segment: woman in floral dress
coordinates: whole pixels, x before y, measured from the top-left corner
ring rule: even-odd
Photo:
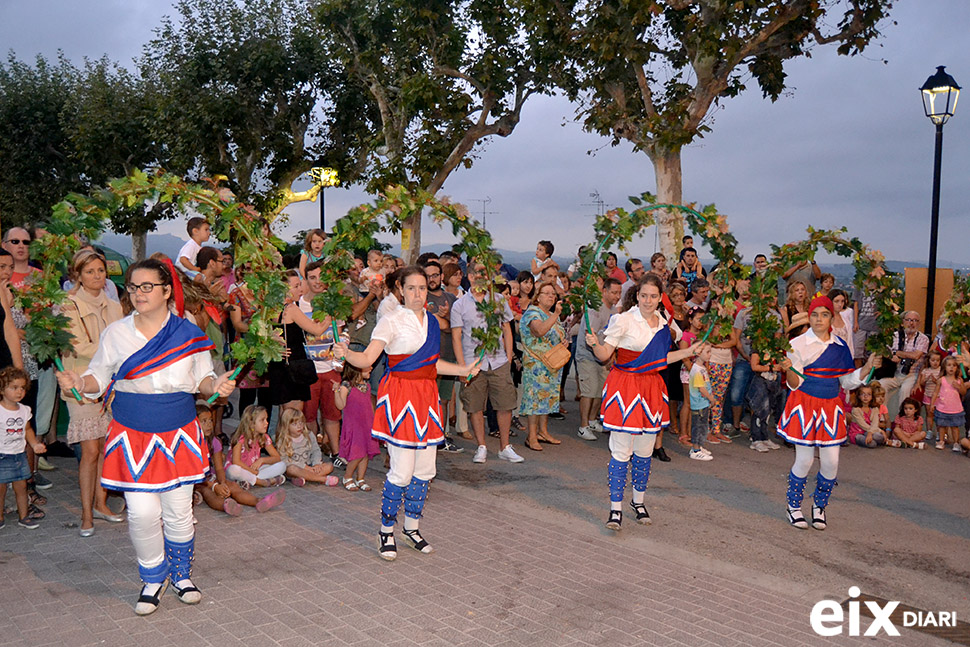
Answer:
[[[528,437],[524,445],[535,451],[542,451],[539,443],[560,444],[559,440],[553,438],[548,431],[548,414],[559,411],[560,396],[559,390],[562,368],[552,372],[541,360],[540,356],[565,338],[565,333],[559,321],[562,307],[558,300],[554,283],[545,282],[536,287],[533,302],[525,312],[520,322],[520,331],[522,343],[525,352],[523,356],[522,395],[519,416],[528,416]]]

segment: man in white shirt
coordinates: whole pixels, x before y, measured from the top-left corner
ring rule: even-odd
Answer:
[[[484,410],[489,399],[496,412],[501,444],[498,458],[516,463],[525,460],[514,451],[509,442],[512,413],[517,403],[517,396],[510,370],[513,356],[511,322],[513,317],[509,304],[503,300],[503,349],[484,355],[481,361],[481,371],[468,383],[462,386],[460,397],[465,410],[470,416],[473,432],[478,446],[472,462],[483,463],[487,460]],[[457,364],[474,363],[478,356],[479,343],[472,335],[475,328],[485,328],[485,316],[476,308],[488,295],[481,283],[487,279],[483,274],[483,266],[479,263],[471,263],[468,267],[468,277],[471,287],[468,292],[453,304],[450,314],[453,344]]]

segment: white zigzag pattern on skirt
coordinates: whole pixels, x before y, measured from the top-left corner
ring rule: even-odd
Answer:
[[[442,427],[440,419],[438,415],[432,407],[428,407],[428,421],[423,425],[419,425],[417,411],[413,406],[409,399],[396,417],[392,419],[389,395],[385,395],[377,401],[377,410],[379,411],[383,408],[385,416],[389,425],[392,437],[407,415],[411,416],[414,423],[415,432],[419,439],[423,441],[427,434],[431,419],[435,421],[440,429]]]
[[[662,424],[663,416],[663,411],[652,412],[644,399],[638,393],[628,406],[625,404],[621,394],[617,391],[613,396],[608,399],[602,409],[605,413],[613,403],[619,407],[622,414],[622,419],[625,423],[627,419],[638,406],[642,408],[647,418],[653,426],[650,430],[659,430]],[[642,431],[643,429],[639,427],[635,428],[630,428],[623,426],[607,425],[609,428],[627,431]],[[663,394],[663,399],[665,403],[670,403],[667,394]]]
[[[127,435],[128,431],[123,431],[108,444],[105,449],[105,456],[109,455],[114,451],[119,450],[123,453],[130,473],[136,481],[140,478],[145,468],[151,460],[156,451],[163,453],[171,462],[175,463],[175,455],[182,444],[192,453],[202,460],[202,452],[197,442],[184,428],[180,428],[174,437],[175,441],[172,447],[168,447],[158,434],[151,434],[152,437],[145,451],[139,459],[135,460],[133,450]]]
[[[837,445],[845,443],[845,438],[836,439],[840,420],[844,421],[845,415],[841,407],[836,407],[834,420],[830,423],[825,411],[815,410],[806,425],[805,414],[802,405],[796,405],[787,415],[783,414],[777,429],[777,433],[788,439],[791,443],[806,445]],[[804,438],[808,435],[805,430],[816,431],[820,428],[824,428],[829,440],[817,440],[806,442]],[[788,427],[797,418],[802,434],[795,436],[788,433]]]

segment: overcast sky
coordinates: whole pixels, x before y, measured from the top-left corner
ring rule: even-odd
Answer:
[[[918,89],[940,64],[965,88],[970,82],[970,3],[965,0],[900,0],[882,38],[861,57],[838,57],[832,48],[817,48],[812,58],[788,63],[789,92],[775,104],[761,98],[756,86],[740,97],[726,101],[712,123],[713,132],[683,151],[684,200],[705,204],[715,202],[739,240],[746,259],[776,244],[803,238],[806,225],[829,229],[842,226],[893,259],[927,262],[935,129],[923,115]],[[564,254],[592,239],[593,191],[598,192],[608,207],[627,206],[626,196],[656,189],[649,159],[625,144],[612,149],[605,139],[586,133],[573,121],[574,109],[563,99],[535,97],[526,104],[520,124],[509,138],[488,141],[471,170],[456,170],[442,191],[467,205],[480,218],[481,200],[489,197],[487,224],[499,248],[529,250],[539,238],[550,238]],[[171,12],[170,3],[159,0],[0,0],[0,50],[11,50],[21,59],[55,55],[59,48],[73,61],[105,55],[128,65],[138,54],[162,15]],[[967,238],[970,212],[970,98],[964,98],[945,130],[943,162],[939,257],[970,266]],[[328,223],[367,198],[357,189],[328,189],[326,197]],[[315,226],[319,214],[316,203],[290,206],[291,232]],[[652,230],[632,249],[643,256],[654,252],[656,239]],[[449,242],[451,235],[426,224],[424,242]],[[182,224],[164,223],[160,231],[184,236]]]

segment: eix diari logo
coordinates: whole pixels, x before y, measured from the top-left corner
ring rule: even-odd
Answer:
[[[888,601],[884,604],[871,600],[857,600],[861,593],[859,587],[853,586],[848,589],[849,600],[847,604],[847,612],[837,601],[825,600],[815,603],[810,615],[811,628],[819,635],[828,637],[842,635],[846,618],[848,615],[848,636],[875,636],[881,631],[890,636],[900,636],[899,631],[891,617],[901,603],[897,601]],[[958,624],[956,612],[942,612],[904,611],[902,615],[902,627],[954,627]],[[860,635],[860,602],[864,604],[874,619],[864,633]]]

